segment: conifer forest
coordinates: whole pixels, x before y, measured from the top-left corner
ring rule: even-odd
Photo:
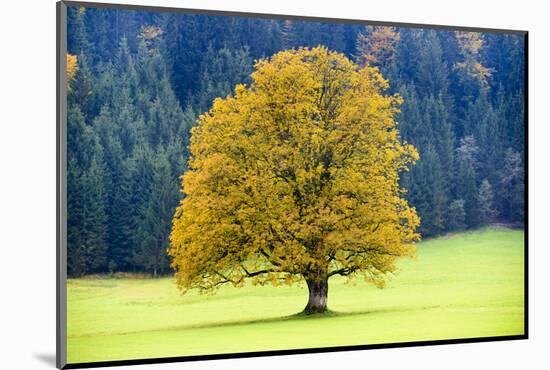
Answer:
[[[398,176],[402,196],[419,217],[417,232],[422,239],[496,224],[523,229],[525,214],[525,40],[522,34],[494,32],[471,32],[440,29],[427,29],[321,21],[143,11],[68,6],[67,93],[67,263],[69,277],[130,271],[158,276],[172,273],[171,260],[168,252],[175,211],[182,199],[182,175],[188,170],[193,129],[202,114],[210,110],[215,99],[234,95],[236,85],[250,86],[257,64],[282,51],[321,47],[343,55],[359,67],[376,67],[388,86],[385,94],[399,96],[400,106],[394,117],[399,133],[399,141],[414,146],[419,158]]]

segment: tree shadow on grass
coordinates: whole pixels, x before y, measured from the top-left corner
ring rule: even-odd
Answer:
[[[181,326],[172,329],[178,330],[181,329],[195,329],[210,328],[227,327],[243,325],[258,324],[264,324],[282,322],[317,320],[327,320],[333,318],[341,318],[368,315],[382,314],[394,312],[412,311],[437,309],[442,307],[439,305],[430,305],[426,306],[410,307],[405,309],[402,307],[391,307],[366,310],[350,311],[346,312],[329,310],[323,313],[307,314],[303,311],[295,314],[278,317],[272,317],[249,320],[239,320],[220,322],[207,323]]]
[[[312,320],[317,322],[332,319],[358,316],[383,314],[393,312],[397,312],[432,309],[442,307],[437,305],[435,306],[423,306],[405,309],[402,307],[392,307],[370,310],[344,312],[329,310],[323,313],[306,314],[302,311],[291,315],[244,320],[222,321],[206,323],[186,325],[180,325],[149,330],[130,331],[116,334],[123,335],[134,334],[146,332],[173,331],[200,329],[210,329],[249,325],[277,323],[298,321],[302,322]],[[90,334],[82,335],[83,337],[90,336]]]
[[[384,313],[399,310],[395,308],[386,308],[388,309],[366,310],[362,311],[344,312],[329,310],[323,313],[308,314],[301,312],[295,314],[277,317],[272,317],[249,320],[239,320],[220,322],[207,323],[181,326],[172,328],[173,330],[196,329],[218,328],[244,325],[259,324],[265,324],[281,322],[303,321],[312,320],[323,320],[333,318],[348,317],[359,316],[369,314]]]

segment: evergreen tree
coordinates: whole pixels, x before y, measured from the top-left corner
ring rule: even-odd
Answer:
[[[510,34],[496,34],[488,33],[484,35],[485,46],[480,52],[485,65],[491,69],[492,73],[489,82],[493,94],[497,93],[501,85],[511,94],[524,90],[525,73],[524,53],[523,36]]]
[[[440,160],[442,171],[443,183],[446,193],[450,193],[453,173],[454,152],[455,140],[455,135],[448,106],[446,104],[441,94],[437,97],[431,95],[424,98],[425,110],[424,117],[425,125],[429,126],[432,131],[426,135],[433,144]]]
[[[108,206],[106,211],[108,219],[107,237],[108,243],[108,261],[115,261],[118,267],[123,270],[129,268],[130,247],[130,243],[124,232],[124,227],[129,208],[128,199],[128,194],[125,190],[125,174],[129,171],[130,167],[120,139],[120,128],[118,125],[125,123],[119,119],[115,119],[114,115],[107,106],[101,112],[94,122],[101,144],[104,149],[104,155],[106,167],[105,174],[105,180]]]
[[[502,160],[503,154],[503,142],[504,138],[501,131],[502,116],[493,107],[486,92],[482,91],[475,101],[470,103],[467,110],[464,127],[464,132],[468,135],[475,137],[478,148],[477,158],[478,170],[493,183],[497,181],[499,164]]]
[[[418,69],[417,68],[419,61],[419,55],[418,50],[420,50],[420,34],[418,30],[402,28],[398,30],[400,37],[396,47],[394,69],[391,73],[392,79],[394,81],[399,80],[398,84],[409,84],[417,82],[415,76]]]
[[[421,224],[419,230],[423,236],[437,235],[443,231],[445,227],[445,213],[447,206],[447,198],[445,192],[443,180],[443,175],[438,155],[434,148],[430,143],[425,151],[420,153],[421,159],[412,171],[412,181],[410,188],[409,200],[416,209],[421,218]]]
[[[71,82],[71,90],[68,96],[70,104],[78,106],[88,124],[92,122],[91,121],[97,113],[97,110],[95,98],[95,88],[96,81],[89,66],[88,58],[82,53],[77,57],[78,63],[78,67]]]
[[[524,170],[521,155],[517,152],[510,148],[506,150],[501,173],[501,184],[504,191],[503,194],[503,212],[512,222],[522,222],[524,215]]]
[[[449,85],[448,67],[444,60],[440,43],[437,32],[432,30],[422,32],[423,37],[420,43],[419,58],[415,78],[418,91],[425,95],[431,95],[443,99],[448,107],[451,106],[449,98],[447,94]]]
[[[84,201],[85,209],[85,220],[84,227],[80,232],[83,236],[83,244],[85,251],[87,271],[105,271],[107,260],[107,246],[106,242],[107,232],[107,220],[105,208],[105,201],[106,201],[103,176],[104,172],[103,164],[100,146],[97,146],[97,152],[84,178],[84,188],[80,191],[85,191],[85,197]]]
[[[81,7],[71,7],[73,6],[67,8],[67,27],[70,31],[67,35],[67,48],[69,53],[75,55],[86,54],[90,51],[91,45],[87,34],[86,25],[86,20],[87,8]]]
[[[249,76],[252,70],[252,62],[247,48],[234,51],[224,48],[216,51],[210,45],[205,55],[206,63],[203,64],[201,69],[200,92],[197,103],[200,111],[208,111],[212,102],[217,97],[225,97],[233,92],[234,87],[240,83],[245,83],[249,82]]]
[[[124,237],[128,240],[128,253],[126,256],[127,260],[126,268],[134,268],[135,264],[134,255],[139,249],[143,236],[141,229],[144,216],[142,212],[142,207],[148,199],[153,173],[153,155],[147,144],[141,144],[135,148],[133,155],[128,160],[128,169],[123,178],[122,187],[123,192],[127,194],[127,208],[128,214],[125,215],[124,224],[122,225]]]
[[[478,153],[478,148],[475,140],[473,136],[467,136],[461,140],[457,151],[457,173],[455,181],[455,192],[464,202],[465,219],[466,225],[470,228],[474,228],[478,226],[480,222],[479,195],[476,180],[476,169],[478,165],[477,157]]]
[[[479,191],[480,215],[480,222],[483,226],[489,224],[494,221],[498,214],[495,208],[494,203],[494,196],[491,184],[489,182],[486,178],[481,183]]]
[[[283,20],[285,21],[281,21],[280,32],[281,43],[284,50],[285,49],[290,49],[296,45],[296,39],[294,33],[294,22],[290,20]]]
[[[80,275],[101,270],[105,267],[107,247],[106,242],[106,234],[105,193],[103,173],[104,173],[102,149],[93,131],[85,124],[83,116],[78,107],[70,105],[68,112],[67,154],[68,158],[67,169],[67,229],[68,233],[67,242],[68,263],[70,267],[67,272],[71,275]]]
[[[269,57],[280,50],[321,44],[379,67],[389,83],[388,94],[399,93],[404,101],[396,118],[402,141],[413,144],[420,151],[420,159],[410,172],[403,174],[401,181],[410,203],[415,206],[422,220],[421,231],[426,236],[468,227],[473,228],[496,220],[515,223],[523,221],[524,197],[525,118],[524,83],[524,38],[511,35],[384,27],[365,27],[360,25],[216,16],[69,7],[68,11],[68,49],[69,71],[67,152],[68,250],[69,272],[71,276],[98,272],[127,270],[167,272],[163,251],[155,264],[151,262],[162,244],[162,222],[154,226],[153,217],[164,217],[152,204],[166,200],[166,212],[177,204],[178,194],[164,198],[152,189],[168,189],[169,182],[179,187],[179,178],[187,168],[189,135],[199,115],[209,109],[213,100],[233,93],[236,83],[248,83],[254,60]]]
[[[84,193],[82,192],[83,186],[82,180],[83,176],[82,172],[79,167],[76,157],[72,156],[68,156],[67,171],[67,271],[69,276],[79,276],[85,274],[87,270],[85,255],[83,236],[81,232],[85,216],[84,207]]]
[[[449,206],[448,213],[448,224],[449,230],[461,230],[466,226],[465,221],[466,219],[465,204],[464,200],[460,199],[456,199],[451,202]]]
[[[138,251],[134,254],[134,259],[141,267],[151,272],[155,278],[159,272],[165,271],[168,267],[168,259],[166,253],[168,246],[168,237],[171,227],[171,221],[177,204],[178,196],[178,191],[177,182],[172,175],[169,162],[164,151],[160,149],[153,163],[152,180],[147,201],[142,205],[141,214],[143,218],[139,229],[141,238]]]
[[[401,137],[406,141],[411,143],[418,147],[421,147],[428,143],[425,140],[426,134],[429,134],[423,125],[423,121],[421,107],[417,92],[413,85],[404,85],[400,88],[399,93],[403,98],[404,102],[401,107],[400,112],[397,117],[397,121],[399,125]]]

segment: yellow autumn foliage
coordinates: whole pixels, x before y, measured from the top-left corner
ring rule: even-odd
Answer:
[[[66,71],[67,85],[70,92],[70,85],[78,69],[78,62],[77,57],[76,55],[72,55],[67,53],[66,56]]]
[[[147,25],[142,27],[138,36],[138,38],[143,40],[147,42],[150,42],[155,39],[159,37],[164,33],[162,29],[162,28],[155,26]]]
[[[460,52],[464,59],[464,61],[455,64],[455,68],[465,71],[470,77],[478,81],[482,87],[486,87],[488,82],[488,78],[492,75],[493,69],[486,67],[478,60],[482,59],[479,55],[484,43],[483,34],[479,32],[475,32],[455,31],[455,35]]]
[[[395,56],[395,50],[400,39],[399,33],[395,27],[385,26],[366,26],[366,33],[360,33],[358,36],[358,60],[361,65],[367,64],[367,63],[373,66],[390,65]]]
[[[398,257],[414,255],[414,242],[420,238],[415,231],[420,218],[402,197],[404,190],[399,188],[399,173],[419,158],[415,148],[401,143],[394,116],[402,99],[396,95],[385,95],[388,84],[376,68],[367,67],[360,69],[342,54],[328,51],[325,47],[282,51],[268,59],[257,62],[250,86],[238,85],[233,96],[216,99],[210,111],[200,116],[197,126],[192,129],[189,169],[182,177],[182,190],[185,195],[174,216],[169,250],[178,286],[184,291],[193,288],[209,292],[221,284],[242,285],[245,278],[252,278],[255,283],[290,284],[303,279],[327,279],[334,275],[359,276],[382,287],[387,273],[395,271]]]

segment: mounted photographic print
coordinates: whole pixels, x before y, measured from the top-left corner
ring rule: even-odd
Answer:
[[[61,1],[58,8],[58,368],[70,368],[284,354],[527,338],[527,174],[527,32],[423,25]]]

